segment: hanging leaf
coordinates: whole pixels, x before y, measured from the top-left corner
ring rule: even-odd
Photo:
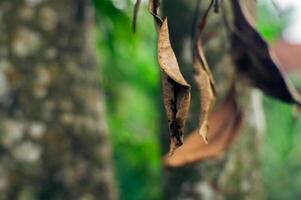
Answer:
[[[196,86],[200,95],[200,111],[199,128],[198,132],[203,138],[206,144],[208,141],[207,136],[208,130],[208,119],[212,109],[215,102],[216,92],[215,93],[214,82],[213,77],[207,63],[202,46],[201,39],[200,37],[202,32],[206,25],[207,19],[208,14],[212,6],[214,1],[211,2],[204,15],[200,21],[198,26],[198,30],[194,44],[194,57],[193,59],[194,79],[196,83]]]
[[[141,0],[137,0],[134,7],[133,17],[132,24],[132,31],[135,32],[136,32],[137,18],[141,2]]]
[[[186,82],[181,73],[178,64],[177,60],[170,43],[168,25],[167,18],[163,21],[160,16],[159,12],[160,8],[160,4],[158,0],[149,0],[148,4],[148,8],[149,12],[153,15],[155,21],[156,27],[158,34],[158,60],[161,70],[162,83],[163,93],[163,98],[164,106],[167,117],[169,127],[170,137],[170,144],[169,155],[171,156],[177,148],[183,144],[183,138],[184,128],[187,116],[190,103],[190,85]]]
[[[265,93],[271,96],[286,102],[301,105],[301,102],[299,94],[287,78],[287,75],[276,65],[279,65],[277,61],[271,53],[267,44],[260,35],[253,27],[252,22],[248,21],[243,12],[240,4],[238,0],[231,0],[234,14],[234,28],[231,33],[231,39],[232,53],[236,66],[238,72],[246,78],[246,80],[254,86],[260,89]]]
[[[158,61],[161,69],[162,75],[163,93],[163,97],[164,105],[167,116],[170,134],[170,148],[169,155],[172,155],[177,147],[181,146],[183,143],[183,136],[184,128],[187,116],[190,103],[190,86],[185,80],[180,71],[179,66],[177,60],[170,43],[168,26],[167,17],[163,22],[159,32],[158,41]]]
[[[153,15],[159,16],[159,12],[160,4],[159,0],[149,0],[148,3],[148,11]]]
[[[193,68],[194,66],[194,79],[196,83],[196,85],[200,95],[200,105],[201,113],[200,111],[199,129],[199,133],[203,138],[206,144],[207,143],[208,143],[207,135],[208,129],[208,118],[214,105],[215,101],[216,94],[214,86],[214,81],[211,73],[208,66],[200,41],[196,40],[196,56],[194,59]]]
[[[209,118],[209,125],[211,128],[209,131],[209,139],[211,143],[207,144],[199,137],[198,130],[193,131],[186,139],[185,137],[185,142],[175,153],[172,157],[165,155],[163,159],[163,163],[165,167],[178,167],[198,162],[203,161],[207,159],[219,158],[231,144],[234,140],[238,134],[241,126],[242,118],[242,112],[239,108],[235,99],[235,93],[233,88],[232,88],[225,99],[221,106],[216,109]]]
[[[160,9],[160,4],[159,0],[149,0],[148,3],[148,10],[149,12],[154,18],[157,32],[159,32],[161,26],[163,21],[161,18],[159,13]]]

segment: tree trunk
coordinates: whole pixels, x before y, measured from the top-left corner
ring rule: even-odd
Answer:
[[[100,90],[94,52],[92,46],[91,35],[94,20],[88,0],[1,0],[0,5],[0,87],[1,118],[0,153],[0,199],[44,199],[63,199],[101,199],[112,200],[117,198],[115,186],[113,179],[110,144],[106,132],[106,126],[104,114],[103,99]]]
[[[227,199],[231,200],[252,199],[258,200],[263,199],[263,195],[260,174],[259,151],[260,147],[259,136],[262,131],[257,123],[254,123],[254,118],[258,117],[258,106],[261,102],[260,97],[257,93],[253,93],[245,84],[239,83],[239,87],[240,105],[245,108],[245,116],[242,129],[239,137],[225,154],[223,158],[215,160],[209,160],[198,164],[177,168],[167,168],[164,172],[164,199],[181,200],[191,199],[196,200],[206,200]],[[191,35],[196,1],[193,2],[184,0],[165,0],[163,3],[163,13],[168,17],[171,42],[176,54],[185,77],[192,85],[192,103],[188,120],[185,132],[188,133],[198,127],[198,117],[199,103],[197,92],[192,77]],[[222,18],[221,13],[216,14],[211,11],[208,18],[205,31],[202,35],[205,46],[205,53],[217,84],[216,87],[218,95],[217,102],[218,106],[227,92],[233,79],[234,75],[232,60],[229,54],[229,40],[227,37]],[[166,126],[165,121],[163,124],[163,149],[166,153],[168,145],[167,143]],[[199,17],[203,15],[211,0],[201,1]],[[256,106],[255,110],[251,99],[256,99]],[[223,1],[227,4],[231,1]],[[210,34],[214,36],[208,39]]]

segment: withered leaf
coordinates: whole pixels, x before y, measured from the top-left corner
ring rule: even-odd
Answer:
[[[242,118],[242,111],[238,106],[235,100],[235,92],[231,89],[221,106],[216,109],[209,118],[209,125],[211,128],[209,131],[209,137],[211,143],[207,144],[199,137],[198,130],[193,131],[186,139],[185,137],[185,142],[175,153],[172,157],[165,155],[163,159],[163,163],[165,167],[178,167],[194,163],[203,161],[209,159],[220,158],[226,150],[234,140],[238,134],[241,126]]]
[[[201,41],[198,39],[195,44],[196,50],[195,57],[193,62],[194,72],[194,79],[196,83],[196,85],[200,95],[200,105],[201,113],[200,111],[199,129],[199,133],[203,138],[206,144],[207,143],[208,143],[207,135],[208,129],[208,118],[215,102],[215,97],[216,97],[214,85],[214,81],[211,73],[201,45]]]
[[[187,116],[190,103],[190,86],[185,80],[180,71],[178,63],[175,55],[170,43],[168,26],[167,17],[163,22],[159,32],[158,39],[158,60],[161,70],[162,74],[163,94],[163,100],[165,109],[167,116],[170,134],[170,148],[169,155],[172,155],[177,147],[181,146],[183,143],[183,136],[184,128]]]
[[[141,2],[141,0],[136,0],[136,2],[134,8],[132,23],[132,28],[133,32],[136,32],[137,18]]]
[[[149,0],[148,3],[148,10],[152,15],[156,15],[159,16],[159,12],[160,4],[159,0]]]
[[[206,144],[208,141],[207,137],[208,129],[208,118],[214,105],[215,101],[216,94],[214,86],[214,80],[210,70],[203,50],[200,36],[206,24],[208,14],[213,4],[212,0],[204,15],[200,21],[198,27],[198,32],[195,39],[194,46],[193,69],[194,67],[194,79],[196,83],[196,86],[199,92],[200,96],[200,110],[199,129],[199,133],[203,138]]]
[[[261,90],[268,95],[286,102],[301,105],[301,102],[299,94],[288,79],[286,74],[276,65],[279,65],[277,61],[271,53],[268,45],[246,17],[243,12],[241,5],[238,0],[231,0],[234,14],[234,29],[232,30],[231,37],[232,55],[236,64],[237,71],[250,83]]]
[[[159,11],[160,11],[160,4],[159,0],[149,0],[148,3],[148,10],[150,14],[154,17],[155,22],[157,31],[159,31],[160,28],[162,24],[163,20],[161,19]]]

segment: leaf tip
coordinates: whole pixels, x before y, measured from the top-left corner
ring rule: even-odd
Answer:
[[[204,125],[203,123],[199,130],[199,136],[200,134],[203,139],[206,145],[207,143],[208,145],[208,139],[207,135],[208,131],[208,125],[206,122]]]
[[[173,155],[177,148],[183,145],[183,137],[179,138],[176,138],[175,137],[171,138],[171,140],[170,147],[168,155],[169,157]]]

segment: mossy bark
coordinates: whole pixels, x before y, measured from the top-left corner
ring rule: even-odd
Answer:
[[[240,135],[226,153],[224,157],[216,160],[209,160],[198,164],[177,168],[168,168],[164,170],[164,199],[181,200],[186,199],[201,200],[208,200],[227,199],[231,200],[254,199],[264,199],[262,188],[259,157],[260,143],[260,131],[258,124],[254,123],[254,107],[251,100],[253,93],[248,86],[241,83],[238,78],[237,84],[239,89],[238,93],[240,106],[244,108],[245,116]],[[168,16],[171,42],[176,54],[185,77],[192,85],[192,102],[189,116],[185,132],[188,133],[198,126],[198,118],[199,102],[196,88],[192,79],[192,54],[191,35],[196,1],[176,0],[165,0],[163,3],[163,13]],[[217,106],[226,94],[235,75],[233,64],[229,50],[229,41],[222,17],[221,13],[216,14],[211,11],[208,17],[206,29],[202,34],[203,42],[205,45],[205,53],[216,82],[216,87],[218,95],[217,100]],[[167,151],[168,143],[168,138],[165,121],[163,124],[163,152]],[[211,0],[201,1],[199,17],[203,15]],[[226,5],[231,1],[224,1]],[[229,17],[232,10],[228,10]],[[260,100],[256,104],[260,104]]]
[[[102,94],[99,85],[97,66],[91,39],[93,30],[93,13],[88,0],[1,0],[0,5],[0,80],[1,84],[0,101],[1,118],[0,123],[1,130],[0,139],[0,199],[31,199],[63,199],[101,199],[112,200],[117,198],[112,169],[110,144],[107,136]]]

